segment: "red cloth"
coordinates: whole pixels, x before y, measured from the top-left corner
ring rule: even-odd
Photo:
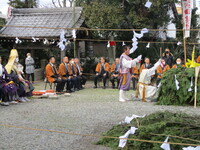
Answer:
[[[110,41],[110,46],[115,46],[116,44],[116,42],[114,41]]]

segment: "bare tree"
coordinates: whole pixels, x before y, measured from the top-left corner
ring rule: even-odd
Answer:
[[[70,7],[73,7],[73,4],[74,0],[69,0],[70,4]]]
[[[52,0],[52,5],[53,3],[54,7],[57,7],[55,1],[56,0]]]
[[[58,3],[61,8],[62,6],[60,0],[58,0]],[[67,0],[65,0],[65,1],[66,1]]]
[[[70,7],[73,7],[73,3],[76,1],[74,0],[52,0],[52,2],[55,8],[56,7],[67,7],[67,1],[70,3]]]

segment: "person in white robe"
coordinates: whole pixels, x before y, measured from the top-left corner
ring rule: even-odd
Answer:
[[[151,79],[152,75],[155,75],[155,72],[158,67],[161,63],[161,59],[156,63],[155,63],[153,67],[149,69],[143,69],[139,77],[139,82],[138,82],[136,91],[135,98],[143,99],[142,100],[143,102],[147,102],[147,99],[150,98],[154,97],[157,93],[158,88],[156,86],[152,86],[151,83]]]

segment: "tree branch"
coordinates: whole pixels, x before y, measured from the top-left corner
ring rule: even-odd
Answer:
[[[54,0],[52,0],[52,2],[55,8],[57,8],[56,4],[55,4]]]
[[[58,0],[58,3],[61,8],[62,8],[62,6],[60,0]]]

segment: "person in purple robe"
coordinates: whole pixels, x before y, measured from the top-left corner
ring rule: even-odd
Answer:
[[[17,101],[16,103],[15,99],[17,95],[17,88],[13,81],[12,82],[6,70],[2,64],[1,65],[2,59],[0,55],[0,96],[1,102],[0,104],[3,106],[9,106],[11,104],[17,104]]]
[[[119,101],[121,102],[125,102],[130,99],[126,98],[125,93],[130,89],[131,77],[131,68],[136,66],[137,62],[139,62],[140,61],[142,57],[141,55],[134,59],[133,59],[128,56],[130,53],[130,47],[126,45],[124,46],[123,47],[123,52],[121,56],[120,57],[120,68],[119,70],[121,78],[120,80],[119,89]]]
[[[18,53],[16,49],[12,49],[10,53],[10,56],[7,65],[5,67],[11,79],[17,86],[17,91],[19,98],[18,97],[19,102],[27,102],[31,100],[26,97],[28,97],[32,96],[32,92],[34,89],[34,88],[30,82],[24,79],[23,74],[22,76],[23,70],[23,66],[17,62],[19,62],[19,57]]]

